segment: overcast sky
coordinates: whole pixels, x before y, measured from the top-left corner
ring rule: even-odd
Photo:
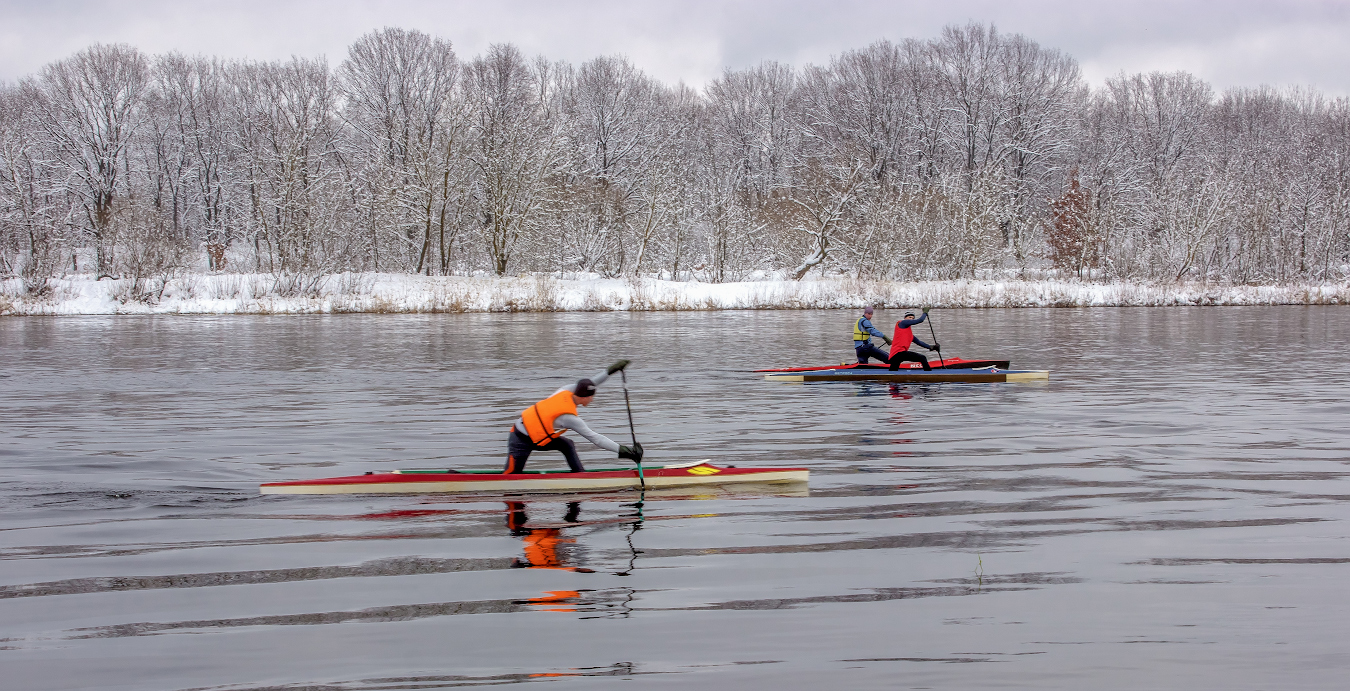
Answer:
[[[700,2],[478,0],[474,2],[418,0],[351,1],[283,0],[0,0],[0,79],[10,83],[93,43],[125,42],[151,53],[171,51],[250,59],[326,56],[332,65],[341,61],[354,38],[385,25],[416,29],[451,40],[462,59],[477,55],[493,42],[511,42],[526,52],[577,63],[602,54],[624,54],[649,74],[670,84],[681,80],[698,88],[728,67],[739,68],[769,59],[797,65],[827,62],[831,55],[881,39],[931,38],[947,23],[992,22],[1004,33],[1018,33],[1074,56],[1094,85],[1122,71],[1187,70],[1220,88],[1266,84],[1311,86],[1336,97],[1350,95],[1350,0],[1264,2],[1253,0],[1163,2],[1023,0],[979,1],[938,0],[879,2],[828,0]]]

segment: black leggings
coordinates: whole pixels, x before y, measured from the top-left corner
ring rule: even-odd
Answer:
[[[887,352],[869,343],[855,347],[855,352],[859,364],[866,364],[869,358],[875,358],[884,364],[888,362],[888,356]]]
[[[930,371],[931,367],[928,362],[927,358],[921,354],[910,351],[902,351],[892,355],[889,359],[889,370],[895,371],[898,370],[900,362],[907,361],[921,363],[924,371]]]
[[[521,434],[513,427],[508,440],[508,458],[503,472],[507,474],[522,472],[531,453],[536,450],[557,451],[561,452],[566,460],[571,472],[585,472],[572,441],[560,436],[543,445],[536,445],[526,436]]]

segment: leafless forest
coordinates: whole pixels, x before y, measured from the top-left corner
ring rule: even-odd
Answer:
[[[799,279],[813,272],[864,279],[920,280],[1033,275],[1101,281],[1209,281],[1232,284],[1341,281],[1350,271],[1350,102],[1303,89],[1256,87],[1218,92],[1187,72],[1121,75],[1097,89],[1086,84],[1072,56],[974,23],[929,40],[884,41],[836,56],[827,64],[796,67],[772,62],[725,73],[702,90],[657,82],[623,57],[598,57],[578,66],[525,55],[509,44],[468,59],[456,54],[449,42],[415,31],[384,29],[360,38],[335,67],[320,59],[249,63],[175,54],[149,56],[127,45],[95,45],[13,84],[0,86],[0,272],[39,292],[49,277],[74,273],[148,281],[190,271],[262,272],[301,277],[342,271],[447,274],[552,272],[728,281],[769,274]]]

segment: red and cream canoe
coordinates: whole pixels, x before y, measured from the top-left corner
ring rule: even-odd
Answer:
[[[636,468],[628,469],[606,469],[576,473],[564,471],[540,471],[509,474],[489,471],[407,470],[311,480],[265,483],[260,486],[261,494],[385,494],[410,493],[527,492],[570,492],[637,488],[641,485]],[[740,483],[806,483],[810,472],[804,468],[746,468],[713,465],[704,460],[688,463],[643,468],[646,488],[659,488]]]

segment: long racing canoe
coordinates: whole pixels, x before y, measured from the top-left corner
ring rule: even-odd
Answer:
[[[1010,360],[984,359],[967,359],[956,357],[939,358],[935,356],[930,356],[930,366],[934,369],[970,369],[996,367],[1006,370],[1010,368]],[[756,369],[755,372],[770,373],[783,373],[834,370],[887,370],[889,365],[878,363],[868,363],[844,362],[839,365],[812,366],[777,368]],[[904,362],[899,367],[903,369],[921,369],[922,365],[915,362]]]
[[[638,488],[644,479],[647,488],[659,488],[746,483],[780,484],[808,482],[809,472],[807,468],[776,468],[716,466],[704,460],[694,462],[644,468],[641,481],[635,468],[598,470],[575,473],[568,471],[531,471],[509,474],[493,471],[457,471],[445,469],[405,470],[311,480],[265,483],[260,486],[261,494],[387,494],[505,492],[571,492]]]
[[[941,383],[946,382],[969,383],[994,383],[1045,380],[1049,379],[1049,370],[1010,370],[993,367],[970,369],[945,369],[935,368],[929,372],[919,369],[900,369],[893,371],[883,368],[843,368],[788,372],[773,372],[765,374],[765,380],[793,382],[852,381],[874,381],[898,383]]]

